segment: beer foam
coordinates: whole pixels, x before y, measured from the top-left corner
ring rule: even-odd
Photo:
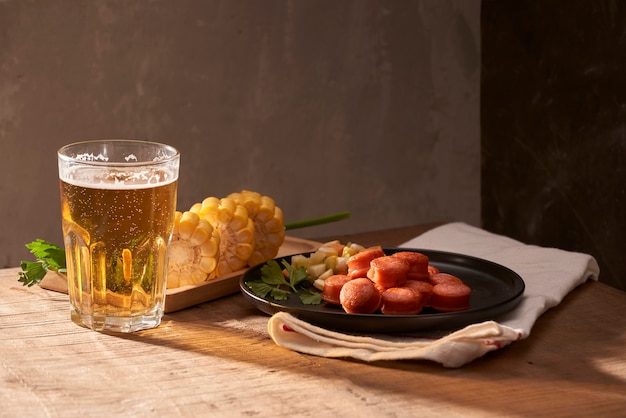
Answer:
[[[67,171],[64,176],[61,176],[61,180],[76,186],[90,188],[123,190],[124,189],[135,189],[150,188],[169,184],[177,180],[177,177],[169,170],[149,168],[137,168],[121,170],[113,169],[104,170],[96,168],[75,167],[76,168]]]
[[[83,153],[81,154],[77,154],[74,158],[75,160],[84,161],[99,161],[106,162],[110,159],[101,153],[97,154],[91,153]],[[152,161],[157,162],[163,161],[172,157],[164,152],[160,152],[157,156],[152,159]],[[140,160],[132,153],[124,157],[125,162],[136,162]]]
[[[101,153],[97,155],[96,155],[92,153],[81,153],[83,154],[78,154],[74,157],[76,160],[85,161],[103,161],[105,162],[109,160],[109,158],[105,156]]]

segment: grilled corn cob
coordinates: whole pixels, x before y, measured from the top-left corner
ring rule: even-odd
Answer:
[[[276,205],[274,200],[268,196],[264,196],[259,193],[252,191],[244,190],[238,193],[232,193],[228,197],[246,208],[249,218],[253,220],[254,224],[254,248],[250,257],[247,262],[247,266],[253,266],[275,258],[281,245],[283,244],[285,236],[285,230],[282,210]]]
[[[173,288],[189,284],[195,284],[258,264],[276,257],[279,248],[284,241],[285,233],[282,211],[271,198],[252,191],[244,190],[238,193],[233,193],[224,198],[209,197],[191,207],[188,212],[176,212],[174,232],[170,248],[168,281],[167,288]]]
[[[255,229],[253,220],[249,217],[246,208],[238,203],[233,199],[227,197],[220,199],[213,197],[207,197],[201,204],[197,203],[191,207],[190,211],[196,213],[210,224],[219,236],[219,246],[217,260],[217,265],[210,277],[220,276],[245,268],[254,250],[254,237]]]
[[[202,218],[196,213],[188,211],[183,213],[176,211],[174,227],[169,253],[167,288],[174,288],[182,286],[201,283],[214,274],[217,264],[218,250],[220,241],[220,237],[209,222]]]

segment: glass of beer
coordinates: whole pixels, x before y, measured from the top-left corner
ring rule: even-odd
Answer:
[[[174,224],[180,156],[178,151],[170,146],[149,141],[115,139],[78,142],[59,148],[58,155],[63,234],[66,253],[68,287],[72,321],[82,326],[99,331],[129,332],[156,327],[160,324],[164,309],[168,260],[168,250]]]

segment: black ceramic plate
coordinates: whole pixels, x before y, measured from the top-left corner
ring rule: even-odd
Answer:
[[[518,304],[524,292],[525,285],[521,277],[513,271],[496,263],[474,257],[453,253],[430,250],[395,248],[385,248],[385,254],[391,254],[398,251],[416,251],[426,254],[432,264],[443,272],[455,275],[463,280],[472,290],[469,309],[460,312],[442,313],[426,309],[416,315],[350,314],[345,313],[341,307],[324,303],[317,305],[304,305],[294,293],[286,301],[276,301],[269,297],[261,298],[252,293],[244,282],[260,279],[261,264],[250,269],[240,278],[240,288],[244,296],[258,309],[270,315],[280,311],[285,311],[307,322],[330,329],[358,333],[387,333],[412,332],[426,330],[447,330],[458,329],[470,324],[495,319],[499,315],[509,311]],[[283,259],[290,260],[290,256]]]

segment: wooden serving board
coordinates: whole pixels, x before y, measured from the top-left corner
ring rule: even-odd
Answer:
[[[179,288],[169,289],[166,292],[165,313],[170,313],[225,296],[239,292],[239,279],[246,270],[244,269],[239,271],[204,282],[202,284],[185,286]],[[282,246],[280,248],[277,257],[278,257],[314,251],[323,243],[292,237],[286,236]],[[54,272],[49,272],[40,283],[39,286],[46,289],[68,294],[67,278],[64,275]]]

